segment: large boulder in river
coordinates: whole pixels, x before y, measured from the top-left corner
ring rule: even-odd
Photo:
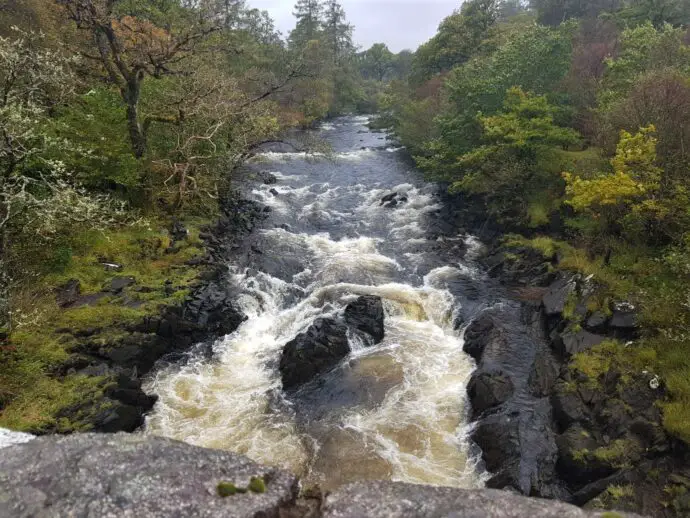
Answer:
[[[346,307],[343,315],[337,319],[331,318],[318,318],[310,328],[285,345],[281,357],[279,368],[285,391],[294,389],[331,370],[344,358],[349,354],[351,350],[348,339],[348,329],[365,336],[365,345],[375,345],[384,338],[384,312],[381,297],[366,295],[360,297]]]
[[[344,318],[347,325],[372,337],[374,344],[381,342],[384,337],[384,312],[382,300],[379,296],[366,295],[360,297],[346,307],[344,314]]]
[[[279,367],[284,389],[290,390],[310,381],[318,375],[327,372],[336,366],[351,350],[348,342],[346,326],[332,318],[321,318],[316,320],[306,333],[299,334],[296,338],[286,344],[282,353]]]

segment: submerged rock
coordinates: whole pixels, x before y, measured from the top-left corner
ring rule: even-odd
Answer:
[[[266,171],[261,171],[257,173],[257,175],[260,181],[267,185],[272,185],[277,183],[278,179],[276,175],[270,172]]]
[[[408,202],[408,196],[403,193],[394,192],[386,195],[381,198],[379,205],[388,208],[394,208],[403,203]]]

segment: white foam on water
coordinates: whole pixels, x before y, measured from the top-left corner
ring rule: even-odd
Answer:
[[[234,271],[234,281],[241,291],[237,301],[248,318],[235,332],[214,344],[214,361],[201,357],[182,365],[168,366],[146,382],[145,389],[160,396],[153,413],[147,417],[146,433],[168,436],[195,444],[234,451],[266,464],[284,466],[304,477],[305,483],[318,483],[327,488],[364,477],[463,487],[477,487],[482,483],[468,457],[464,402],[465,387],[474,363],[462,352],[463,338],[453,329],[454,298],[444,287],[444,281],[467,273],[460,264],[431,270],[419,286],[401,282],[402,265],[382,251],[391,242],[410,252],[404,256],[423,263],[424,232],[420,224],[425,214],[440,207],[435,197],[408,183],[389,188],[361,184],[345,187],[323,183],[294,188],[286,185],[262,186],[252,194],[278,211],[289,209],[308,222],[351,222],[359,232],[373,227],[381,235],[390,235],[386,242],[367,235],[338,239],[327,233],[300,233],[277,229],[262,231],[265,238],[281,243],[280,250],[305,251],[304,270],[293,277],[291,283],[254,271]],[[342,375],[376,394],[375,404],[347,406],[330,411],[327,424],[296,419],[293,406],[283,395],[277,365],[284,345],[309,327],[316,318],[338,314],[359,295],[377,295],[383,299],[386,315],[384,341],[371,348],[356,333],[348,335],[352,353],[342,364]],[[261,158],[278,161],[327,158],[303,153],[264,153]],[[409,200],[392,209],[380,206],[380,197],[394,191],[407,196]],[[332,155],[334,159],[357,160],[380,151],[366,149]],[[345,196],[354,203],[351,213],[339,212],[337,202]],[[295,303],[294,295],[299,286],[307,295]],[[282,180],[296,180],[300,177],[274,173]],[[357,123],[369,122],[367,117],[349,119]],[[271,187],[279,191],[277,197],[270,194]],[[475,251],[475,242],[467,244]]]
[[[34,436],[26,433],[16,432],[2,428],[0,428],[0,449],[8,447],[13,445],[26,443],[36,438]]]

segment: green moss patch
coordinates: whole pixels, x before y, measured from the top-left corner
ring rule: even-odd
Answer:
[[[160,314],[164,307],[179,305],[185,300],[200,270],[185,263],[203,253],[203,245],[199,237],[199,228],[205,221],[187,222],[189,237],[172,248],[164,224],[118,229],[106,233],[88,232],[73,236],[64,261],[46,266],[47,270],[27,288],[14,294],[13,306],[18,308],[17,324],[6,341],[0,342],[0,426],[16,430],[40,432],[45,430],[71,432],[88,429],[88,414],[69,423],[58,417],[60,410],[93,400],[95,405],[84,407],[86,412],[97,410],[103,395],[106,379],[74,375],[60,376],[56,374],[82,340],[79,336],[89,335],[89,342],[111,344],[127,334],[127,327],[148,317]],[[97,295],[96,301],[88,305],[63,309],[57,305],[55,289],[73,279],[79,280],[82,296]],[[132,276],[137,282],[120,293],[102,293],[114,277]],[[103,262],[122,265],[121,271],[108,271]]]

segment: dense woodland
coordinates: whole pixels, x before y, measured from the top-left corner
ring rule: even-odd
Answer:
[[[295,6],[296,28],[285,37],[277,32],[269,16],[238,0],[2,0],[0,24],[0,247],[1,272],[0,424],[20,429],[70,431],[78,427],[56,420],[56,410],[98,389],[81,376],[54,376],[51,369],[65,360],[73,343],[45,329],[85,326],[96,314],[101,321],[124,321],[185,297],[185,290],[170,294],[163,285],[171,276],[188,281],[197,273],[183,264],[202,252],[197,228],[217,216],[219,200],[232,193],[233,171],[265,142],[279,140],[286,131],[344,113],[380,113],[375,124],[390,129],[430,178],[478,203],[488,218],[515,234],[507,238],[560,257],[560,265],[592,276],[607,290],[599,304],[605,312],[612,301],[630,301],[640,309],[644,336],[632,346],[613,343],[578,361],[593,376],[615,363],[622,371],[648,369],[658,373],[669,393],[663,404],[667,432],[690,443],[690,137],[690,6],[686,0],[532,1],[469,0],[440,24],[437,35],[418,49],[394,54],[382,43],[364,51],[355,47],[345,12],[337,0],[299,0]],[[77,277],[86,291],[99,289],[105,279],[102,261],[127,263],[127,271],[147,280],[160,296],[142,307],[88,307],[65,314],[55,305],[53,288]],[[191,232],[186,244],[172,253],[166,231],[173,218],[184,220]]]

